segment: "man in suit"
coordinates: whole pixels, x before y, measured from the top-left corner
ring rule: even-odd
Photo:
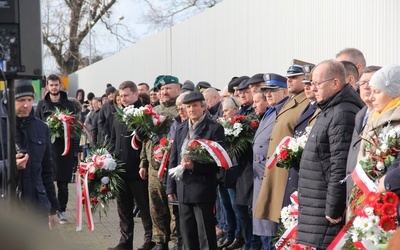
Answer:
[[[142,250],[147,250],[154,247],[155,243],[151,241],[152,235],[152,222],[150,217],[149,206],[147,172],[146,168],[139,168],[141,146],[138,150],[134,150],[131,145],[131,141],[133,136],[131,131],[129,131],[126,125],[118,120],[114,119],[113,126],[111,132],[111,139],[110,144],[111,150],[115,155],[117,159],[121,160],[124,164],[125,173],[123,174],[122,178],[125,183],[126,187],[117,198],[118,213],[120,221],[120,225],[121,237],[119,243],[116,247],[111,247],[107,250],[131,250],[133,247],[133,241],[134,223],[133,219],[134,201],[135,199],[141,213],[141,217],[145,233],[145,243],[137,249]],[[142,106],[138,96],[138,90],[136,84],[131,81],[125,81],[119,85],[119,93],[122,105],[125,107],[133,105],[136,109]]]
[[[176,134],[180,137],[176,137],[172,147],[169,164],[171,168],[181,165],[185,169],[182,179],[176,180],[168,175],[167,188],[167,193],[170,200],[179,202],[179,209],[180,227],[185,250],[207,249],[213,250],[217,249],[216,235],[213,210],[216,197],[216,174],[218,170],[216,163],[208,164],[203,164],[182,155],[182,148],[193,139],[205,139],[215,141],[224,146],[225,142],[224,130],[222,126],[208,118],[206,114],[207,105],[202,94],[196,91],[193,91],[185,96],[182,102],[185,106],[189,119],[178,125]]]
[[[277,116],[288,97],[286,78],[277,74],[270,73],[265,75],[265,85],[261,88],[264,92],[270,107],[261,119],[259,127],[254,137],[253,150],[253,199],[252,204],[254,208],[260,192],[266,161],[266,157],[273,127]],[[272,247],[273,236],[276,235],[277,223],[272,221],[252,217],[253,234],[261,237],[262,249],[271,249]]]
[[[371,100],[370,102],[371,89],[369,85],[369,81],[373,74],[382,67],[376,66],[368,66],[361,71],[360,79],[357,83],[360,92],[360,96],[361,100],[366,104],[356,115],[355,119],[355,123],[348,155],[346,167],[346,174],[350,176],[352,172],[357,164],[357,158],[360,148],[361,137],[360,136],[364,129],[364,127],[368,120],[370,112],[373,110],[373,106]],[[347,201],[349,200],[349,196],[351,191],[354,184],[353,179],[349,176],[346,180],[346,191],[348,196]]]
[[[297,123],[301,113],[305,108],[309,102],[304,93],[304,87],[302,82],[305,73],[303,67],[299,65],[294,64],[289,67],[287,72],[288,76],[287,81],[287,86],[289,94],[289,98],[285,103],[276,118],[275,124],[272,130],[266,161],[273,156],[277,146],[285,136],[293,136],[294,132],[294,128]],[[265,171],[260,193],[256,205],[254,212],[254,217],[267,220],[278,223],[280,215],[286,185],[286,181],[288,177],[288,170],[274,166],[270,169],[266,169]]]

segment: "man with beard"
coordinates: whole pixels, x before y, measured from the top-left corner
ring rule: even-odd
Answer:
[[[74,164],[74,147],[75,143],[71,140],[71,147],[67,155],[62,156],[64,149],[64,138],[61,137],[56,139],[51,148],[52,158],[55,175],[54,179],[57,183],[58,197],[60,208],[58,212],[58,216],[61,224],[67,223],[66,209],[68,200],[68,184],[71,180]],[[73,102],[68,100],[67,93],[61,90],[61,79],[56,75],[53,74],[48,76],[46,87],[48,91],[43,100],[40,100],[36,108],[36,116],[45,122],[56,108],[63,111],[68,111],[76,115],[76,111]]]

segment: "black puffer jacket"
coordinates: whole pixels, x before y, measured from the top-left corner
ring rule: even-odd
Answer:
[[[331,242],[343,226],[343,221],[337,225],[332,224],[326,219],[326,215],[334,219],[343,217],[346,201],[346,184],[342,182],[346,175],[346,163],[354,125],[355,115],[363,105],[361,99],[350,85],[346,85],[342,90],[330,98],[322,102],[318,105],[321,110],[320,114],[310,133],[309,138],[304,150],[300,164],[299,195],[299,222],[298,227],[297,242],[303,244],[314,247],[324,249],[328,247]]]

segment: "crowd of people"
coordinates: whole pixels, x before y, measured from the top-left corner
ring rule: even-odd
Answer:
[[[362,52],[354,48],[348,48],[339,52],[334,59],[323,61],[317,64],[294,60],[285,74],[259,73],[252,76],[233,77],[222,91],[205,81],[195,84],[188,80],[182,84],[177,77],[170,75],[157,76],[152,89],[147,83],[123,82],[116,88],[108,84],[104,96],[96,97],[91,92],[85,97],[84,90],[77,90],[76,100],[68,99],[66,92],[62,91],[60,78],[54,74],[47,78],[47,93],[32,114],[33,88],[27,84],[16,86],[17,142],[29,150],[26,155],[17,155],[23,184],[22,196],[30,202],[44,200],[37,196],[40,191],[48,196],[46,203],[52,224],[56,213],[61,224],[67,222],[68,185],[78,164],[93,146],[107,145],[116,158],[122,161],[125,170],[123,177],[126,187],[117,198],[121,237],[119,243],[108,250],[132,249],[134,234],[134,216],[139,213],[144,227],[144,243],[139,249],[165,250],[171,240],[175,249],[193,250],[198,249],[274,249],[282,208],[290,203],[290,195],[298,190],[299,210],[296,242],[317,249],[326,249],[344,226],[353,182],[349,176],[366,152],[364,138],[376,136],[374,129],[378,127],[398,126],[400,121],[400,65],[368,66]],[[224,147],[226,140],[223,126],[217,121],[221,118],[232,119],[237,115],[258,117],[259,124],[252,143],[247,146],[246,153],[232,157],[232,167],[227,170],[218,169],[215,163],[202,163],[181,154],[191,139],[205,139],[217,142]],[[45,120],[54,108],[65,109],[79,115],[92,136],[74,142],[69,154],[61,156],[64,145],[62,137],[50,143],[48,130],[38,120]],[[149,137],[139,128],[133,133],[114,116],[117,107],[124,108],[132,105],[138,108],[150,104],[156,114],[175,118],[167,133]],[[304,134],[308,127],[312,127],[299,165],[287,169],[274,166],[265,168],[284,137]],[[163,135],[173,141],[167,168],[172,169],[180,165],[184,170],[182,178],[176,179],[167,174],[161,179],[158,174],[160,163],[154,160],[153,150]],[[398,158],[379,181],[378,192],[393,191],[400,195],[400,162]],[[27,138],[27,129],[33,130],[39,135]],[[51,177],[53,170],[57,188],[57,196]],[[42,175],[33,182],[33,173]],[[131,146],[133,139],[137,148]]]

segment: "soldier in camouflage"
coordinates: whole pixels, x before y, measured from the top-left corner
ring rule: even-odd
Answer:
[[[152,240],[157,244],[152,250],[161,250],[168,249],[168,241],[172,241],[174,244],[174,249],[179,249],[179,243],[177,230],[178,222],[175,217],[178,215],[178,207],[169,204],[165,189],[166,173],[162,179],[159,179],[158,172],[160,164],[154,160],[153,153],[153,149],[159,142],[160,138],[167,135],[169,131],[166,131],[167,133],[158,135],[158,139],[150,138],[143,141],[141,155],[141,162],[140,167],[148,169],[148,179],[149,183],[148,187],[149,197],[150,213],[153,224],[152,233],[153,231]],[[157,77],[155,84],[155,86],[160,88],[161,96],[160,104],[152,109],[158,114],[168,116],[171,118],[178,116],[177,106],[175,102],[180,92],[180,86],[178,78],[173,76],[165,75]]]

